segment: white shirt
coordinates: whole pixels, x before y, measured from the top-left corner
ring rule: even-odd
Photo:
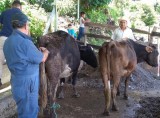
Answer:
[[[115,30],[113,33],[112,37],[110,37],[114,40],[119,40],[128,38],[134,40],[135,42],[135,39],[133,35],[133,33],[131,29],[127,27],[124,31],[122,30],[121,29],[120,27],[116,29]]]
[[[80,20],[80,27],[85,27],[83,21],[85,21],[83,17],[81,17]]]

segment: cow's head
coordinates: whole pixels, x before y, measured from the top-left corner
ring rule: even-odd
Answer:
[[[157,48],[154,46],[146,46],[146,50],[148,54],[147,53],[147,57],[145,61],[150,65],[154,67],[157,67],[158,65],[158,60],[157,62],[158,58],[158,53],[159,55]]]
[[[96,68],[98,64],[97,63],[97,59],[95,54],[92,48],[90,48],[92,47],[87,45],[87,46],[82,45],[84,46],[80,45],[79,46],[80,54],[81,60],[82,60],[88,64],[89,65],[95,68]]]

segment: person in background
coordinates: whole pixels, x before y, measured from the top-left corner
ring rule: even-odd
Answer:
[[[77,36],[74,29],[73,30],[72,24],[68,24],[68,29],[67,29],[69,34],[76,39]]]
[[[6,60],[7,65],[11,73],[11,81],[10,79],[11,84],[11,88],[12,94],[17,106],[18,116],[18,118],[37,118],[38,113],[39,109],[38,104],[39,82],[39,65],[41,62],[45,62],[48,56],[49,52],[46,48],[42,47],[40,52],[33,43],[31,38],[29,35],[29,20],[27,16],[25,14],[21,13],[16,13],[12,18],[12,25],[14,29],[11,35],[5,41],[3,49]]]
[[[128,26],[128,19],[125,17],[123,17],[119,19],[119,27],[116,29],[115,30],[113,33],[112,37],[111,38],[111,39],[119,41],[117,40],[127,40],[128,38],[134,40],[135,42],[135,39],[132,31]],[[134,80],[131,73],[130,77],[130,81],[134,81]]]
[[[80,24],[79,31],[78,35],[77,40],[79,40],[84,36],[85,24],[86,23],[91,21],[89,19],[85,20],[85,12],[81,12],[80,15]]]
[[[119,19],[119,27],[116,29],[115,30],[113,33],[112,37],[111,38],[111,39],[116,40],[124,40],[128,38],[134,40],[135,42],[135,40],[132,30],[129,28],[127,22],[128,24],[128,21],[126,17],[123,17]]]
[[[13,30],[12,26],[11,21],[12,16],[17,13],[21,13],[22,5],[20,1],[17,0],[12,3],[12,8],[6,10],[1,13],[0,18],[0,23],[2,26],[2,30],[0,32],[0,87],[2,84],[2,80],[1,82],[2,75],[3,65],[5,60],[3,52],[3,48],[4,42],[7,38],[8,37],[10,36]]]

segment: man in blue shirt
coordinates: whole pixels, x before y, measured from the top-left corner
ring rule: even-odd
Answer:
[[[16,2],[15,0],[12,4],[12,8],[11,9],[7,9],[7,10],[1,13],[0,18],[0,23],[2,26],[2,30],[0,32],[0,87],[2,84],[1,80],[2,76],[2,69],[5,58],[4,59],[3,49],[4,41],[8,38],[6,37],[10,36],[13,30],[11,22],[12,15],[16,14],[17,13],[21,13],[21,2],[16,0]]]
[[[43,51],[42,52],[37,49],[33,43],[31,38],[29,35],[29,27],[28,18],[25,14],[21,13],[20,13],[13,15],[12,21],[12,25],[14,29],[11,35],[6,39],[3,49],[6,60],[7,65],[11,73],[11,88],[13,97],[17,104],[18,118],[37,118],[38,112],[38,100],[39,80],[39,66],[40,62],[45,62],[47,58],[49,53],[48,50],[43,47],[39,48]]]

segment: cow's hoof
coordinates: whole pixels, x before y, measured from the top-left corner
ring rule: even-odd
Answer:
[[[105,116],[110,116],[110,115],[109,111],[104,111],[103,114]]]
[[[114,105],[112,107],[112,111],[119,111],[118,107]]]
[[[79,98],[80,96],[80,94],[78,93],[71,96],[74,98]]]
[[[60,99],[64,99],[64,96],[59,96],[56,98]]]
[[[59,93],[61,94],[57,95],[57,98],[60,99],[64,99],[64,94]]]
[[[124,95],[124,99],[127,100],[128,100],[128,96]]]

